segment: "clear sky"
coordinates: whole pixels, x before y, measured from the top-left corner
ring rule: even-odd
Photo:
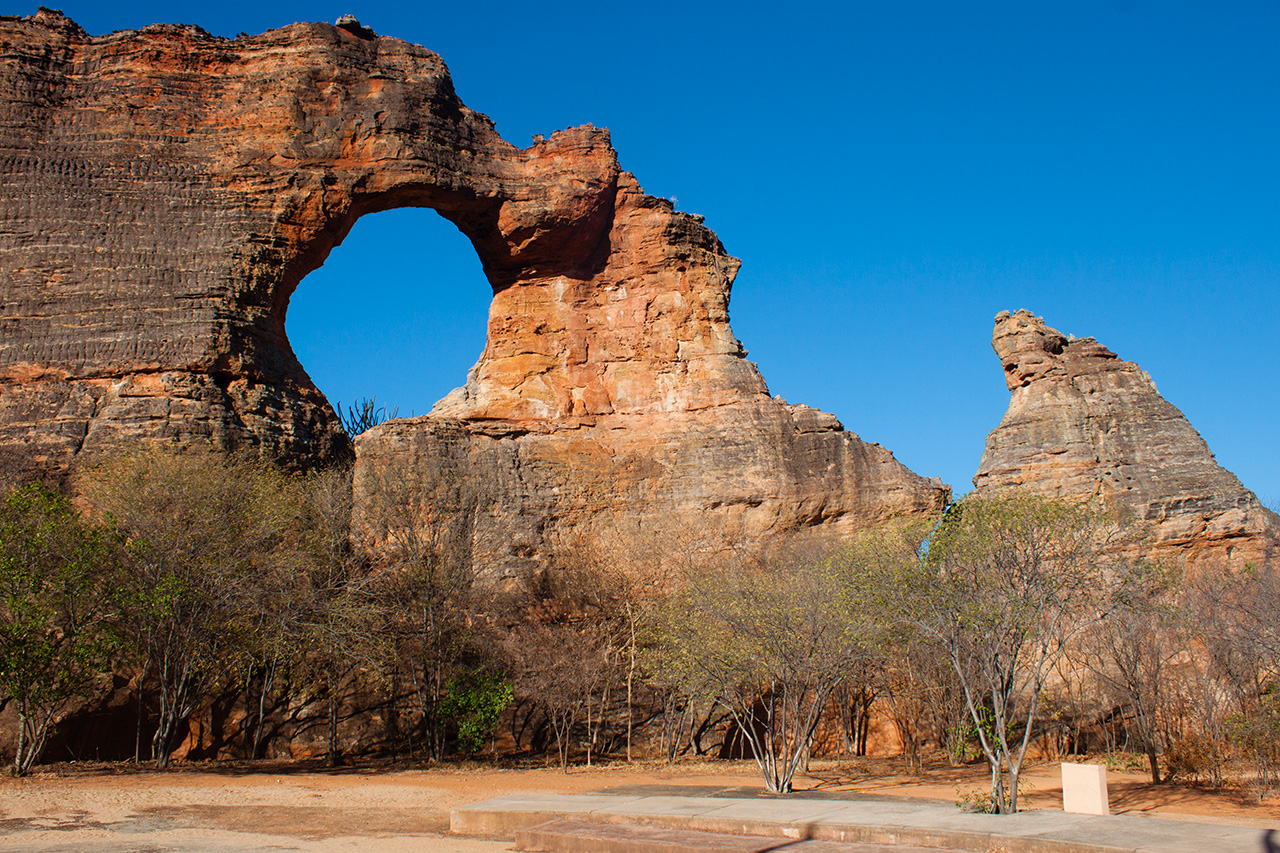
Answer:
[[[610,128],[622,162],[650,193],[676,198],[679,209],[703,214],[731,253],[743,260],[731,306],[732,325],[776,394],[834,412],[850,430],[888,447],[909,467],[966,491],[988,431],[999,422],[1009,397],[988,340],[995,313],[1027,307],[1067,334],[1091,336],[1146,369],[1166,398],[1183,410],[1223,463],[1272,506],[1280,502],[1280,342],[1280,3],[1159,0],[972,2],[520,2],[124,2],[62,0],[65,12],[94,35],[156,22],[192,23],[224,36],[353,13],[374,30],[424,45],[442,55],[467,106],[488,114],[511,143],[584,122]],[[431,211],[399,211],[366,218],[294,295],[287,331],[304,365],[334,403],[367,396],[419,415],[462,380],[483,346],[488,289],[469,243]]]

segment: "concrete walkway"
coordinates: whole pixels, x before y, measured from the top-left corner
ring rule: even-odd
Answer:
[[[967,851],[1013,853],[1280,853],[1280,831],[1131,815],[1087,816],[1052,810],[1034,810],[1007,816],[964,814],[948,803],[890,798],[715,797],[649,794],[547,795],[531,794],[505,797],[452,809],[451,830],[457,834],[512,838],[517,831],[552,820],[571,819],[748,835],[952,848]]]

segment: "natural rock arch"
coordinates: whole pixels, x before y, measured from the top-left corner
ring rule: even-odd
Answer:
[[[361,217],[321,266],[307,275],[291,295],[285,317],[287,338],[302,367],[340,415],[371,401],[387,417],[409,417],[428,412],[436,401],[461,384],[484,351],[493,292],[472,245],[454,225],[428,208],[399,208]]]
[[[360,440],[363,465],[390,458],[407,469],[444,446],[470,474],[502,485],[503,503],[477,537],[495,543],[488,556],[499,567],[538,553],[551,529],[572,518],[578,530],[620,513],[692,524],[723,516],[750,537],[809,529],[835,533],[888,516],[936,509],[947,497],[946,487],[912,474],[880,446],[863,443],[828,415],[774,400],[728,325],[729,293],[738,264],[701,220],[645,193],[621,168],[606,131],[588,126],[561,131],[522,150],[502,140],[490,120],[460,103],[442,59],[426,49],[359,29],[305,22],[251,37],[221,40],[193,27],[161,25],[94,38],[56,12],[31,17],[0,19],[7,55],[0,73],[0,169],[10,178],[0,189],[0,253],[5,332],[0,342],[0,444],[42,465],[61,466],[80,451],[124,441],[205,437],[226,448],[250,443],[302,464],[331,457],[345,442],[335,417],[294,356],[283,327],[290,294],[364,214],[401,206],[429,206],[456,224],[472,242],[494,291],[485,352],[463,387],[439,403],[430,417],[392,424]]]
[[[225,444],[250,439],[287,454],[315,454],[314,441],[332,427],[289,350],[283,318],[290,294],[364,214],[403,206],[431,207],[456,224],[474,245],[498,300],[489,340],[499,389],[487,373],[476,378],[504,399],[488,404],[509,414],[564,415],[574,389],[585,410],[607,408],[595,371],[552,366],[543,388],[510,393],[526,379],[512,360],[530,305],[555,315],[540,349],[570,348],[614,319],[617,312],[592,312],[580,285],[595,281],[615,251],[608,238],[620,206],[660,243],[641,263],[651,267],[675,255],[696,285],[682,343],[730,359],[717,367],[729,384],[761,384],[741,362],[724,315],[729,281],[737,264],[695,217],[674,213],[665,201],[647,198],[620,170],[606,131],[589,127],[567,130],[523,150],[502,141],[487,118],[461,105],[439,56],[393,38],[367,38],[325,24],[298,24],[251,38],[217,39],[195,28],[163,25],[91,39],[67,19],[44,10],[34,18],[4,19],[4,38],[19,48],[6,73],[13,98],[6,126],[7,218],[16,225],[3,246],[10,274],[11,330],[0,350],[7,379],[90,382],[81,390],[122,417],[91,416],[85,440],[148,418],[144,405],[115,412],[116,394],[90,386],[99,378],[158,369],[220,376],[226,401],[181,396],[187,381],[174,377],[171,387],[134,388],[134,399],[191,400],[159,432],[209,431]],[[97,320],[61,333],[50,317]],[[577,364],[599,363],[598,352],[573,354]],[[280,417],[264,417],[262,408],[280,403]],[[76,396],[50,386],[55,398]],[[526,365],[543,376],[547,365]],[[620,182],[628,205],[618,205]],[[148,435],[157,424],[137,424]]]

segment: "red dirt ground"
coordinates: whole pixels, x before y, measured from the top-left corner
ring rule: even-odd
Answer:
[[[572,768],[567,774],[554,767],[497,768],[487,765],[450,765],[412,770],[379,762],[331,770],[311,764],[188,764],[163,772],[117,765],[63,765],[44,769],[24,779],[0,778],[0,847],[21,840],[25,849],[73,849],[66,844],[79,841],[85,850],[110,851],[125,832],[174,843],[194,832],[216,849],[220,839],[246,839],[248,833],[268,847],[281,837],[296,840],[304,850],[394,850],[423,849],[424,838],[434,839],[425,849],[469,853],[510,849],[507,843],[445,839],[451,807],[524,791],[576,793],[642,786],[720,789],[760,789],[760,779],[752,762],[699,761],[672,765],[644,763]],[[954,802],[961,792],[982,791],[988,780],[984,766],[934,766],[915,776],[905,772],[901,763],[890,759],[863,759],[848,761],[814,761],[811,772],[797,777],[797,789],[928,798]],[[1181,786],[1153,786],[1139,773],[1109,772],[1112,811],[1154,814],[1262,827],[1280,827],[1280,797],[1261,803],[1238,791],[1213,791]],[[1046,763],[1027,771],[1024,805],[1029,808],[1061,808],[1059,766]]]

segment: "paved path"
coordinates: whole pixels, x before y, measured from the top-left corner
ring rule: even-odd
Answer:
[[[0,798],[0,853],[250,853],[421,853],[500,853],[512,850],[512,842],[441,835],[423,826],[415,826],[411,815],[388,809],[361,809],[358,816],[344,815],[341,810],[274,809],[271,815],[254,806],[211,809],[196,807],[141,811],[123,819],[101,820],[82,812],[19,819],[4,817],[3,798]],[[346,817],[346,830],[330,824]]]
[[[450,816],[453,833],[510,838],[519,830],[552,820],[577,818],[599,823],[625,823],[736,834],[785,836],[792,838],[943,847],[983,853],[990,850],[1012,853],[1280,853],[1280,831],[1133,815],[1087,816],[1052,810],[1034,810],[1007,816],[964,814],[950,804],[893,798],[711,797],[636,793],[587,795],[530,794],[510,796],[455,808]]]

